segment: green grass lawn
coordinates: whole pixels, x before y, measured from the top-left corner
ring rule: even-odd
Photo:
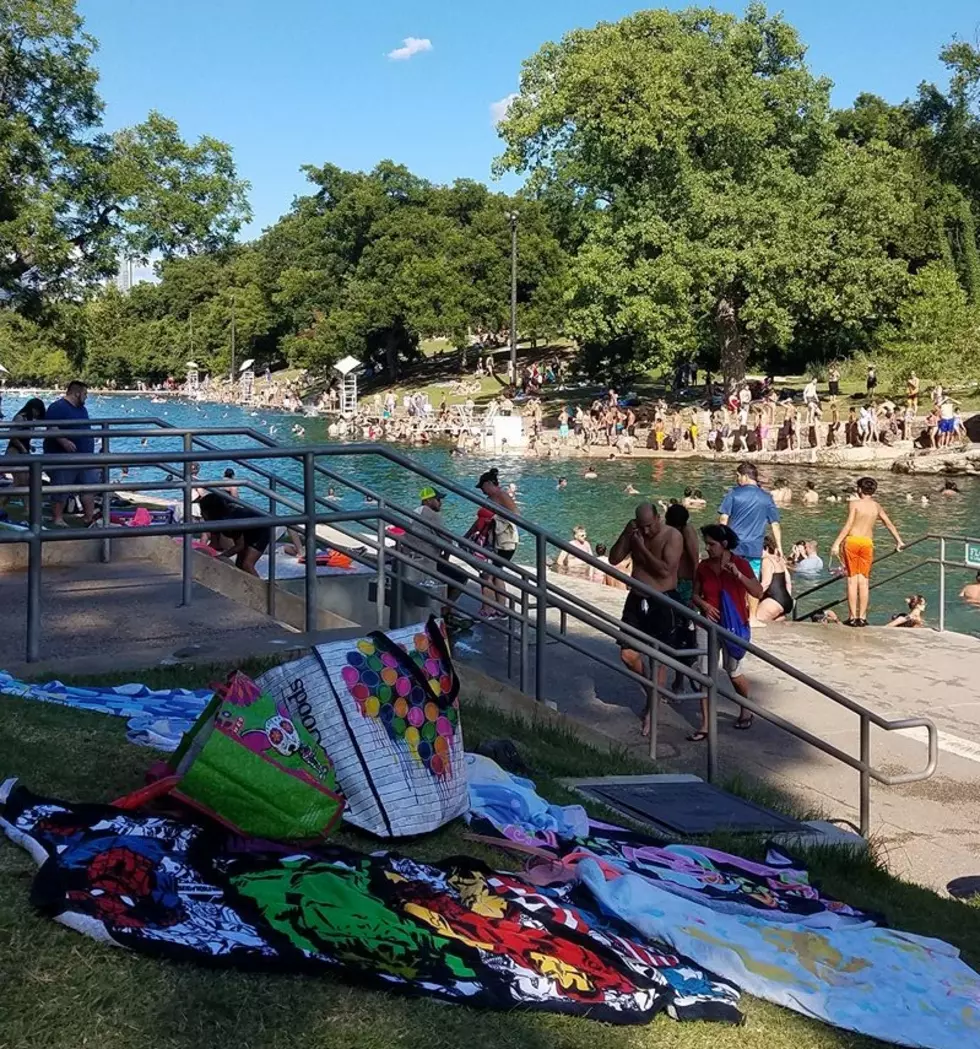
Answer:
[[[386,1049],[395,1045],[416,1049],[597,1049],[825,1049],[876,1044],[757,1000],[742,998],[747,1025],[738,1029],[672,1021],[664,1017],[643,1028],[619,1028],[568,1017],[494,1013],[352,988],[326,977],[273,976],[220,971],[154,960],[95,943],[33,913],[27,898],[35,868],[24,851],[4,840],[0,844],[0,1049],[203,1049]],[[0,701],[0,778],[15,775],[33,790],[72,800],[108,801],[142,784],[144,769],[157,755],[126,742],[124,720],[4,697]],[[848,854],[822,851],[807,857],[814,876],[830,894],[884,914],[893,925],[954,942],[974,966],[980,965],[980,911],[894,879],[871,857],[857,860]],[[463,702],[463,726],[468,747],[487,737],[515,739],[532,770],[541,793],[559,802],[572,800],[557,776],[639,772],[650,767],[619,752],[602,753],[562,730],[508,718],[476,701]],[[519,862],[499,850],[468,842],[460,822],[398,847],[421,860],[468,853],[499,867],[513,867]],[[147,681],[154,686],[199,686],[218,677],[216,669],[160,668]],[[354,848],[377,849],[378,841],[344,828],[337,839]],[[749,839],[741,850],[760,856],[762,843]]]

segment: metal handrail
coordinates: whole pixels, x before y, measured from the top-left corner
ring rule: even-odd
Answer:
[[[716,698],[722,694],[861,773],[861,825],[868,832],[871,779],[888,785],[926,778],[934,771],[939,751],[935,726],[926,718],[891,722],[787,663],[606,563],[586,554],[538,526],[391,449],[373,444],[318,445],[293,448],[278,445],[265,435],[246,427],[179,428],[153,417],[139,422],[129,418],[79,423],[103,438],[180,438],[181,451],[96,453],[82,457],[87,467],[122,465],[161,468],[169,480],[45,488],[49,492],[183,490],[185,515],[183,524],[108,528],[108,500],[104,505],[103,527],[83,531],[42,532],[40,519],[41,467],[79,466],[78,455],[6,456],[5,469],[30,471],[31,525],[29,533],[0,533],[0,542],[30,543],[29,592],[35,595],[39,631],[40,549],[42,542],[89,538],[108,539],[145,535],[186,535],[205,530],[221,530],[222,522],[197,523],[191,517],[191,487],[220,487],[222,482],[201,482],[189,474],[191,461],[231,461],[268,480],[270,488],[241,477],[235,483],[269,500],[270,515],[234,522],[234,527],[291,526],[305,532],[307,555],[307,628],[315,622],[317,524],[376,523],[376,534],[364,536],[337,529],[366,547],[358,561],[378,567],[380,624],[384,605],[381,597],[390,565],[395,583],[401,566],[410,563],[421,573],[443,583],[452,582],[436,568],[430,571],[400,549],[386,549],[384,524],[396,524],[416,538],[428,538],[433,530],[443,533],[456,558],[478,574],[487,573],[489,553],[500,607],[507,619],[506,627],[487,621],[487,628],[507,634],[509,655],[516,625],[520,630],[521,684],[524,688],[531,628],[536,634],[535,695],[542,699],[546,641],[554,640],[578,651],[587,651],[546,623],[549,606],[650,658],[650,672],[644,675],[589,652],[596,661],[644,685],[651,699],[651,752],[654,748],[658,666],[662,663],[703,688],[708,696],[708,779],[717,776]],[[420,536],[416,514],[321,464],[317,458],[369,455],[383,458],[515,524],[535,539],[537,571],[516,565],[441,528],[426,528]],[[856,758],[734,693],[718,668],[717,652],[727,639],[859,716],[862,757]],[[709,660],[707,672],[686,662],[700,651],[675,649],[652,640],[547,578],[547,547],[564,550],[706,630]],[[869,726],[892,731],[922,726],[927,732],[930,757],[924,770],[891,777],[870,766]],[[376,505],[342,512],[314,492],[318,474],[373,497]],[[276,473],[255,460],[289,459],[303,464],[302,486]],[[258,448],[221,448],[207,440],[219,436],[249,437]],[[184,543],[184,601],[190,601],[192,575],[190,543]],[[77,427],[59,422],[58,429],[45,428],[43,436],[70,436]],[[32,631],[29,614],[28,658],[36,658],[37,630]],[[275,572],[270,565],[270,609],[274,606]],[[278,492],[280,486],[302,498],[302,505]],[[521,611],[516,610],[510,589],[521,595]],[[280,503],[295,512],[281,516],[275,507]],[[665,695],[682,698],[664,687]],[[0,432],[14,427],[0,423]],[[11,495],[24,489],[8,488]]]

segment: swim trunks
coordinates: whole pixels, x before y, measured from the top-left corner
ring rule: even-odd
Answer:
[[[940,418],[938,425],[938,432],[945,434],[953,434],[955,431],[955,418]]]
[[[677,592],[682,603],[689,605],[693,597],[693,580],[689,579],[679,579],[677,585]]]
[[[760,556],[759,558],[746,558],[747,561],[757,579],[761,580],[761,572],[762,560]]]
[[[632,589],[627,596],[621,616],[621,621],[627,625],[667,646],[675,647],[678,624],[678,618],[672,608],[654,599],[645,597]],[[678,602],[682,599],[676,590],[664,594]],[[619,648],[630,648],[629,643],[620,640]]]
[[[874,558],[874,546],[872,538],[857,536],[848,536],[844,541],[841,550],[841,559],[847,575],[851,576],[862,575],[869,578]]]

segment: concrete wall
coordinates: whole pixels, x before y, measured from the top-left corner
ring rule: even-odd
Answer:
[[[266,613],[268,596],[267,582],[243,572],[228,563],[195,550],[192,554],[192,564],[195,581],[208,588],[255,611]],[[275,620],[300,631],[305,630],[305,601],[302,595],[291,594],[278,585],[276,589]],[[182,545],[167,537],[152,537],[147,541],[153,544],[148,556],[154,563],[178,573],[182,570]],[[319,607],[316,629],[349,628],[358,624],[326,608]]]
[[[44,543],[42,547],[42,566],[65,566],[98,563],[101,557],[101,540],[80,539],[71,541],[59,541]],[[159,542],[166,541],[152,536],[110,540],[112,561],[139,560],[151,559],[153,551]],[[0,573],[27,571],[29,553],[27,543],[0,544]]]

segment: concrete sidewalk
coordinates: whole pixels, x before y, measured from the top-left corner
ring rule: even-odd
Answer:
[[[41,664],[25,664],[27,606],[27,572],[0,573],[0,666],[13,673],[34,672],[47,665],[57,674],[57,667],[71,664],[75,673],[91,661],[94,672],[131,664],[134,653],[142,658],[138,665],[147,665],[146,652],[160,653],[162,658],[185,650],[193,652],[200,662],[226,659],[231,653],[257,650],[273,640],[288,637],[288,630],[268,617],[195,583],[190,606],[181,607],[181,576],[149,560],[130,560],[107,564],[89,563],[61,567],[45,566],[42,576],[42,609]]]
[[[940,890],[955,876],[980,873],[980,699],[974,683],[980,681],[980,641],[960,635],[785,623],[755,628],[753,640],[762,647],[892,721],[921,714],[933,719],[940,732],[940,764],[932,779],[901,787],[872,786],[872,833],[882,845],[893,873]],[[858,820],[859,773],[758,717],[750,732],[732,732],[736,708],[723,700],[719,722],[720,776],[744,775],[765,782],[782,793],[834,819]],[[636,752],[645,752],[648,744],[640,736],[640,716],[645,702],[641,689],[624,677],[558,643],[548,643],[545,695],[562,711],[595,726]],[[859,717],[780,671],[750,657],[744,665],[756,701],[855,757],[859,754]],[[697,701],[662,703],[657,761],[665,770],[706,774],[706,746],[685,740],[697,724]],[[872,764],[886,774],[923,769],[928,757],[924,731],[898,734],[872,728]],[[457,644],[457,656],[496,677],[506,676],[506,640],[479,624]],[[618,617],[626,593],[561,576],[557,584]],[[618,660],[616,645],[607,638],[569,619],[569,634],[592,653]],[[558,614],[549,612],[549,626],[558,629]],[[533,633],[529,686],[533,683]],[[515,676],[519,649],[514,645]]]

